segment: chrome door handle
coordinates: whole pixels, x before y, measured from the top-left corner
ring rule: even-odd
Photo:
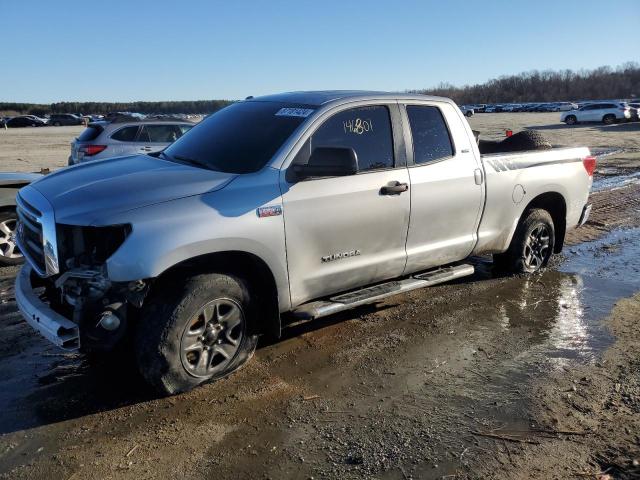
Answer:
[[[383,195],[397,195],[403,192],[406,192],[409,188],[408,183],[401,183],[396,181],[394,182],[390,182],[390,184],[385,186],[381,187],[380,193]]]

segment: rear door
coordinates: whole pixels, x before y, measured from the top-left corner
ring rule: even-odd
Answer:
[[[477,232],[484,196],[483,172],[474,153],[469,133],[455,107],[448,103],[435,102],[431,104],[408,104],[405,108],[406,133],[409,137],[409,173],[411,181],[411,216],[407,242],[407,265],[405,274],[428,268],[442,265],[466,258],[472,251],[477,239]]]
[[[391,195],[382,194],[382,187],[399,183],[408,185],[409,180],[402,137],[394,134],[393,123],[401,127],[398,104],[381,104],[347,108],[343,107],[321,122],[297,153],[292,164],[306,163],[315,147],[352,147],[358,157],[359,171],[356,175],[327,178],[313,178],[296,182],[287,179],[286,171],[282,172],[281,187],[283,198],[288,266],[292,301],[294,306],[308,300],[398,276],[403,272],[406,259],[405,246],[410,210],[410,199],[408,191]]]

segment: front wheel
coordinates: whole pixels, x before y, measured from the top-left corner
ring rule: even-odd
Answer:
[[[573,125],[577,123],[577,117],[573,115],[570,115],[565,118],[565,123],[568,125]]]
[[[202,383],[222,378],[241,367],[254,354],[258,337],[252,322],[252,307],[248,288],[241,279],[225,274],[199,274],[181,281],[171,282],[160,289],[145,307],[136,332],[135,347],[138,366],[141,374],[160,394],[169,395],[187,391]]]
[[[509,248],[505,253],[494,255],[494,262],[498,267],[514,273],[535,273],[546,266],[553,252],[555,243],[555,230],[553,221],[548,211],[541,209],[530,209],[523,217],[517,227]]]

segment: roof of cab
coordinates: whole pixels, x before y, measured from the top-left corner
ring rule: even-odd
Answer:
[[[382,98],[410,100],[428,100],[451,101],[443,97],[430,96],[417,94],[373,91],[347,90],[328,90],[326,91],[304,91],[288,92],[257,97],[248,97],[247,100],[252,101],[260,101],[277,102],[313,106],[319,106],[338,101],[344,101],[362,99],[378,99]]]

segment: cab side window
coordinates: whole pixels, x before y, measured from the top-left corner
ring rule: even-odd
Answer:
[[[417,165],[424,164],[453,156],[454,151],[450,135],[444,118],[439,108],[431,106],[406,106],[413,140],[414,156],[414,163]]]
[[[358,168],[360,172],[392,168],[394,167],[394,161],[392,131],[389,112],[387,107],[377,105],[373,106],[354,108],[338,113],[324,122],[303,147],[296,159],[296,163],[306,163],[311,152],[318,147],[349,147],[355,150],[358,160]]]

